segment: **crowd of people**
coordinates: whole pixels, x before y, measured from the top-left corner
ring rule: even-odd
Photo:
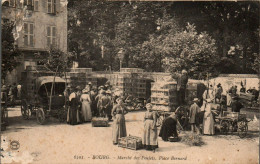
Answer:
[[[91,81],[83,89],[79,86],[74,88],[67,86],[64,92],[65,97],[68,97],[67,102],[69,106],[67,114],[67,123],[71,125],[78,125],[76,124],[91,122],[93,117],[98,117],[107,118],[108,121],[113,121],[112,128],[112,139],[114,145],[118,144],[118,139],[127,136],[127,132],[125,120],[125,116],[128,112],[128,109],[125,104],[133,102],[133,97],[130,93],[123,97],[117,88],[112,91],[112,87],[108,82],[103,86],[99,86],[97,89],[93,88]],[[220,83],[215,87],[209,84],[202,96],[202,101],[198,98],[194,98],[193,102],[189,109],[189,122],[192,132],[199,134],[210,135],[215,135],[214,117],[215,113],[212,110],[213,104],[221,104],[231,108],[232,112],[239,112],[243,105],[238,99],[237,86],[233,86],[227,90],[226,98],[223,94],[223,89]],[[146,109],[144,116],[143,144],[146,149],[155,151],[158,146],[158,137],[161,137],[163,141],[169,141],[170,137],[178,138],[177,126],[179,125],[176,112],[172,112],[171,115],[163,120],[159,133],[158,134],[157,121],[159,116],[157,112],[152,110],[154,105],[148,102],[145,107]],[[177,81],[177,101],[180,106],[187,105],[185,101],[186,86],[188,81],[187,71],[183,70],[180,74],[174,76]],[[6,92],[11,102],[12,102],[16,99],[21,99],[21,85],[12,84],[12,86],[2,86],[2,91]],[[259,91],[254,88],[246,90],[244,86],[241,84],[240,93],[248,92],[255,96],[256,101],[259,95]]]
[[[12,83],[14,84],[10,85],[7,85],[9,86],[3,85],[2,84],[1,91],[2,93],[6,95],[5,101],[9,103],[6,104],[9,106],[13,106],[15,105],[15,101],[17,100],[21,100],[21,91],[22,93],[21,88],[22,88],[21,84]]]

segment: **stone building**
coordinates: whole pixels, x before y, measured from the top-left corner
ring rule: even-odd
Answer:
[[[25,70],[27,66],[35,66],[39,63],[36,55],[48,50],[50,46],[54,46],[65,52],[67,51],[67,0],[6,0],[2,2],[2,23],[6,21],[13,21],[16,25],[14,30],[15,42],[16,45],[22,54],[18,60],[22,63],[5,78],[5,83],[8,84],[15,82],[19,82],[21,78],[21,72]]]

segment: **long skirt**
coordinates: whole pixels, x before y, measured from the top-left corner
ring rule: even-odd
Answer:
[[[144,128],[143,143],[145,147],[149,146],[153,146],[158,147],[158,139],[157,141],[158,136],[157,132],[157,128],[153,129],[152,130],[153,126],[153,120],[146,120],[144,124]]]
[[[203,125],[203,134],[212,135],[214,135],[215,134],[214,123],[213,115],[214,114],[210,113],[205,112],[204,116]]]
[[[118,142],[118,138],[126,137],[127,136],[126,129],[125,118],[123,114],[116,114],[115,118],[113,122],[112,132],[113,142],[113,143],[117,144]]]
[[[83,121],[91,121],[92,117],[91,106],[89,102],[87,101],[83,101],[82,104],[82,113]]]
[[[77,108],[73,107],[69,107],[67,117],[67,122],[71,125],[75,125],[79,123],[80,122],[79,115],[79,110],[78,112]]]

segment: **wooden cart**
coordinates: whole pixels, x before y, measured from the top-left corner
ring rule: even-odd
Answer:
[[[223,114],[223,116],[216,116],[215,118],[216,122],[220,127],[220,131],[221,133],[227,135],[230,131],[230,133],[237,132],[237,133],[240,138],[244,138],[247,134],[248,130],[248,124],[249,120],[246,118],[246,114],[240,114],[237,112],[230,112],[224,111]]]
[[[22,89],[21,112],[24,119],[29,119],[31,115],[36,115],[37,120],[39,124],[44,124],[47,118],[51,116],[56,117],[61,121],[59,122],[63,122],[66,120],[67,112],[66,97],[64,96],[65,84],[65,80],[59,77],[51,76],[42,76],[40,77],[32,78],[28,77],[25,81],[28,84],[24,83],[23,84]]]

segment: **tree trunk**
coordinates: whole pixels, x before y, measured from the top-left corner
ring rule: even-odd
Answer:
[[[223,49],[222,53],[222,57],[226,57],[227,55],[228,49],[227,45],[228,39],[227,41],[228,31],[228,26],[225,26],[224,29],[222,37],[223,35],[223,44],[222,45]]]
[[[247,59],[247,46],[245,45],[243,49],[243,61],[242,59],[243,62],[242,67],[243,73],[246,73],[246,69]]]

